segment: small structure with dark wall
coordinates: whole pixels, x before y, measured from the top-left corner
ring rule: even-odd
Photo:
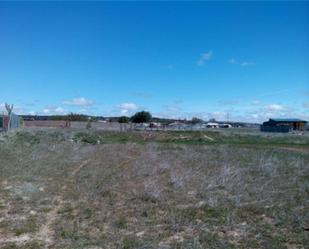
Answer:
[[[269,121],[263,123],[260,128],[261,128],[261,131],[268,132],[289,132],[295,130],[301,131],[306,129],[307,123],[307,121],[299,119],[295,119],[289,118],[291,119],[269,119]]]

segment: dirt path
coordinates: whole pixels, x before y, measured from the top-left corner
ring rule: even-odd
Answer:
[[[291,151],[296,152],[300,152],[309,153],[309,148],[294,147],[279,147],[282,149]]]
[[[55,222],[58,216],[58,211],[62,208],[63,204],[63,200],[61,196],[57,196],[53,199],[52,203],[54,203],[53,208],[47,213],[46,218],[46,223],[43,224],[40,228],[38,232],[34,237],[38,240],[43,241],[46,243],[45,248],[47,248],[53,243],[54,239],[53,240],[54,234],[54,232],[52,228],[53,223]]]
[[[78,166],[80,167],[78,167],[72,172],[71,177],[73,177],[87,165],[90,161],[90,159],[84,161]]]
[[[16,243],[17,245],[21,245],[34,240],[46,242],[44,248],[49,248],[53,245],[54,239],[54,231],[52,227],[58,217],[58,213],[64,205],[65,201],[63,200],[63,196],[60,194],[53,198],[51,202],[52,204],[52,208],[46,215],[46,222],[40,226],[39,231],[33,234],[32,233],[28,233],[18,236],[3,236],[2,237],[0,233],[0,249],[2,244],[11,243]],[[67,180],[68,182],[74,178],[76,174],[84,168],[90,161],[90,159],[87,159],[80,164],[75,170],[73,170],[70,176]],[[65,184],[60,188],[63,190],[67,188],[67,184]]]
[[[4,236],[0,235],[0,246],[1,248],[1,244],[10,243],[16,243],[18,245],[22,244],[31,240],[31,235],[27,234],[22,234],[24,235],[16,236],[10,236],[12,237]]]
[[[39,231],[36,236],[36,238],[40,240],[45,241],[46,245],[45,248],[47,248],[53,243],[54,239],[54,231],[52,228],[53,223],[55,222],[58,216],[58,211],[63,207],[64,201],[62,196],[60,195],[59,195],[55,197],[54,198],[52,202],[54,207],[47,213],[46,219],[46,223],[42,225]],[[76,176],[75,175],[85,167],[90,161],[90,159],[88,159],[84,161],[74,170],[73,170],[71,175],[68,179],[68,182],[69,181]],[[67,184],[64,184],[61,189],[63,190],[67,188]]]

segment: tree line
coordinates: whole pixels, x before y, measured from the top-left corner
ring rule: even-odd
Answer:
[[[59,115],[43,116],[21,115],[21,117],[25,120],[50,120],[73,121],[78,121],[82,122],[93,121],[98,121],[103,119],[107,119],[111,122],[117,122],[122,123],[122,124],[131,122],[132,123],[139,123],[158,122],[167,124],[172,122],[179,121],[192,124],[198,124],[203,122],[203,120],[199,118],[195,117],[194,117],[190,120],[166,119],[162,118],[152,117],[151,113],[147,111],[141,111],[137,112],[133,115],[129,117],[130,116],[111,117],[107,118],[82,114],[75,113],[71,113],[67,115]]]

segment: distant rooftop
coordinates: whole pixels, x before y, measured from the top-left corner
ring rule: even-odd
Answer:
[[[271,118],[270,120],[277,122],[307,122],[307,121],[295,118]]]

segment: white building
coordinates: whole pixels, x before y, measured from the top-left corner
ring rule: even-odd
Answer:
[[[218,123],[208,122],[206,125],[207,128],[219,128],[219,124]]]

